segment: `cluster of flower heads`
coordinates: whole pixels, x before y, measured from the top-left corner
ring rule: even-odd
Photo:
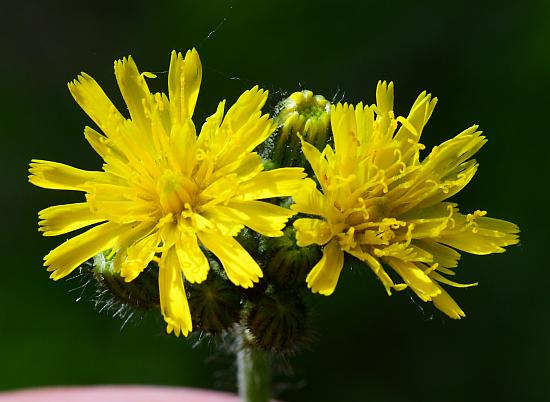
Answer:
[[[53,280],[60,279],[99,254],[109,261],[112,271],[129,283],[154,266],[157,270],[160,307],[169,332],[186,335],[194,329],[188,301],[189,289],[206,281],[213,264],[225,283],[205,286],[201,293],[214,297],[231,283],[242,288],[254,287],[267,269],[284,289],[286,277],[299,278],[314,292],[329,295],[334,291],[347,254],[364,262],[382,282],[388,293],[409,287],[424,301],[429,301],[453,319],[465,314],[440,285],[462,286],[443,275],[452,276],[460,256],[456,249],[476,254],[503,252],[504,247],[518,242],[517,225],[487,217],[484,210],[465,215],[448,198],[460,191],[474,176],[478,164],[471,158],[486,142],[475,125],[432,150],[428,156],[420,161],[420,136],[437,102],[429,94],[421,93],[406,118],[393,115],[393,84],[379,83],[374,106],[332,104],[306,90],[292,95],[278,108],[276,122],[262,111],[268,93],[256,87],[244,92],[226,113],[224,100],[198,131],[192,119],[202,77],[202,67],[195,49],[184,55],[172,52],[168,77],[168,94],[150,92],[146,79],[155,77],[150,73],[140,73],[131,57],[115,62],[115,74],[130,117],[118,111],[94,79],[84,73],[68,86],[73,97],[101,131],[86,126],[84,136],[104,162],[102,171],[87,171],[50,161],[32,160],[30,182],[44,188],[84,191],[86,202],[49,207],[40,212],[40,230],[46,236],[63,235],[76,230],[93,226],[56,247],[44,259]],[[274,136],[275,151],[257,153],[269,136]],[[299,250],[313,248],[323,251],[315,261]],[[266,284],[269,300],[284,300]],[[398,283],[385,270],[389,266],[404,283]],[[289,268],[306,272],[302,276],[289,273]],[[302,158],[286,158],[287,153],[299,153]],[[247,243],[243,231],[254,241]],[[327,142],[329,130],[334,142]],[[266,155],[274,160],[267,165]],[[277,276],[278,270],[288,276]]]

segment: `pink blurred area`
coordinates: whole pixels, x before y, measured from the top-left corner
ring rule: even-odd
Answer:
[[[0,392],[0,402],[131,402],[238,402],[239,398],[233,394],[221,392],[186,388],[151,386],[93,386],[91,387],[59,387],[28,389],[4,392]]]

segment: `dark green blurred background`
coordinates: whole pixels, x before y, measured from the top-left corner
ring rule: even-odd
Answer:
[[[228,359],[209,344],[193,347],[194,341],[165,336],[162,320],[154,315],[128,324],[96,311],[85,290],[80,303],[79,279],[50,281],[41,258],[64,238],[42,238],[37,231],[37,211],[50,205],[79,200],[79,195],[36,188],[27,183],[27,166],[31,158],[48,159],[97,170],[101,162],[82,137],[84,125],[92,124],[69,95],[65,84],[83,70],[93,75],[111,97],[119,102],[112,67],[113,60],[131,53],[142,70],[166,71],[171,49],[198,48],[205,70],[196,118],[197,124],[214,111],[221,97],[233,102],[242,91],[257,83],[271,91],[273,104],[284,94],[306,87],[329,98],[373,102],[377,79],[393,80],[396,85],[396,111],[405,115],[419,92],[426,89],[441,99],[422,139],[429,148],[476,122],[490,139],[478,156],[480,171],[464,193],[456,197],[464,212],[485,208],[492,216],[510,220],[522,227],[521,243],[504,254],[485,257],[463,257],[458,279],[481,284],[476,288],[450,290],[467,314],[467,319],[452,321],[422,302],[415,303],[405,291],[390,298],[369,270],[346,271],[335,294],[331,298],[314,297],[316,343],[290,361],[295,373],[278,381],[279,398],[289,402],[326,401],[550,401],[550,335],[548,278],[548,196],[550,53],[550,5],[549,1],[501,2],[400,1],[396,2],[217,1],[187,2],[117,1],[72,2],[30,0],[2,4],[1,120],[2,162],[3,261],[0,288],[0,390],[62,384],[145,383],[215,388],[231,386],[233,372]],[[166,74],[158,74],[155,90],[165,89]]]

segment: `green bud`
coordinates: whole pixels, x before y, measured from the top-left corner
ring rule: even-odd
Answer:
[[[158,268],[155,263],[151,263],[137,278],[130,282],[126,282],[124,278],[113,269],[113,256],[109,256],[110,252],[98,253],[94,258],[91,271],[99,286],[97,293],[98,297],[97,304],[103,304],[102,308],[108,308],[120,313],[126,308],[144,310],[159,308],[158,272]]]
[[[254,303],[251,303],[243,321],[245,327],[250,335],[250,342],[253,346],[267,351],[280,352],[291,352],[296,350],[304,341],[306,337],[306,333],[308,317],[308,311],[301,296],[296,292],[287,291],[279,289],[271,294],[265,294],[261,299]]]
[[[275,141],[273,153],[273,160],[277,162],[282,166],[294,166],[297,164],[302,166],[304,161],[300,157],[300,142],[298,134],[302,136],[304,140],[314,145],[320,150],[324,149],[327,143],[330,124],[330,102],[320,95],[314,95],[310,90],[304,90],[299,92],[295,92],[278,104],[275,111],[275,120],[280,126],[278,138]]]
[[[290,288],[303,287],[308,273],[321,257],[319,246],[298,247],[296,243],[295,234],[295,230],[291,225],[283,230],[284,236],[265,239],[265,252],[267,256],[265,266],[265,272],[269,282],[277,287]]]
[[[188,299],[194,327],[208,333],[219,333],[231,327],[239,321],[241,312],[241,296],[240,289],[236,287],[227,280],[222,278],[211,271],[205,281],[199,284],[188,285]]]
[[[322,144],[326,142],[328,128],[330,124],[330,102],[320,95],[313,95],[313,91],[304,90],[299,92],[295,92],[279,104],[276,109],[276,114],[275,121],[281,125],[281,136],[285,139],[289,137],[292,133],[299,133],[310,143],[315,144],[318,138]]]

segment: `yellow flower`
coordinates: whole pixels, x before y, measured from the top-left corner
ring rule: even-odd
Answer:
[[[452,281],[442,275],[454,275],[460,255],[455,249],[479,255],[504,252],[504,247],[518,242],[518,227],[510,222],[487,217],[485,210],[466,215],[460,213],[455,203],[444,201],[464,188],[474,175],[478,166],[475,160],[469,159],[487,142],[474,125],[455,137],[434,148],[424,160],[420,161],[419,151],[425,147],[417,141],[438,100],[423,92],[419,95],[407,118],[393,116],[393,84],[378,83],[376,94],[377,104],[371,106],[339,104],[331,108],[331,121],[335,147],[327,146],[322,153],[307,142],[302,140],[302,148],[316,176],[322,191],[308,178],[306,188],[295,195],[293,210],[321,218],[304,218],[294,221],[298,245],[323,244],[323,256],[308,275],[307,282],[313,292],[329,295],[334,291],[344,262],[344,251],[365,262],[376,274],[390,295],[392,289],[401,290],[408,286],[424,301],[431,301],[448,316],[457,319],[466,315],[439,283],[460,287],[467,286]],[[383,266],[391,267],[405,283],[395,283]]]
[[[125,118],[115,107],[96,82],[84,73],[68,86],[77,102],[99,127],[103,134],[87,126],[83,135],[104,161],[103,171],[86,171],[55,162],[32,160],[29,181],[43,188],[84,191],[86,202],[49,207],[40,212],[40,230],[46,236],[60,235],[91,225],[95,226],[63,243],[45,256],[45,264],[54,280],[64,277],[91,257],[107,249],[116,254],[114,268],[128,281],[134,280],[152,260],[158,263],[161,309],[169,332],[188,334],[192,326],[182,275],[190,282],[202,282],[207,276],[209,264],[200,247],[208,249],[219,258],[230,281],[243,287],[251,287],[263,275],[258,265],[234,238],[246,226],[265,236],[282,236],[281,230],[294,211],[257,200],[288,195],[299,187],[305,175],[300,167],[264,171],[260,156],[252,150],[266,139],[275,129],[274,121],[260,112],[268,93],[255,87],[243,93],[223,117],[225,100],[220,103],[215,113],[207,119],[197,137],[192,118],[202,77],[202,68],[197,52],[191,49],[185,56],[172,52],[168,78],[169,95],[150,92],[145,77],[154,78],[152,73],[140,73],[131,57],[115,62],[115,74],[131,119]]]

